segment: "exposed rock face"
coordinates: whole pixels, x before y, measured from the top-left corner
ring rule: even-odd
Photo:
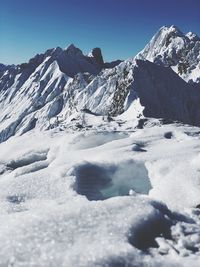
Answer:
[[[101,49],[99,48],[94,48],[92,51],[92,55],[94,59],[96,62],[97,63],[101,65],[105,64],[104,63],[103,57],[101,51]]]

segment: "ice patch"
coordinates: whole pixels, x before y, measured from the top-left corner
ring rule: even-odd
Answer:
[[[124,196],[128,195],[130,190],[132,190],[137,193],[144,194],[148,194],[149,190],[151,189],[151,185],[149,179],[147,170],[144,163],[131,160],[124,161],[117,164],[102,164],[90,163],[86,162],[82,164],[75,167],[72,174],[76,176],[76,182],[75,189],[78,194],[84,195],[90,200],[101,200],[117,196]]]

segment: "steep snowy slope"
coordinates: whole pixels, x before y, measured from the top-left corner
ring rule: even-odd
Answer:
[[[42,129],[46,129],[67,123],[73,119],[73,114],[85,109],[95,113],[107,116],[116,116],[121,114],[126,110],[129,114],[130,120],[142,116],[171,119],[180,121],[194,125],[200,125],[199,117],[200,111],[199,100],[200,102],[200,90],[199,85],[186,83],[181,78],[168,68],[156,65],[147,61],[126,61],[112,69],[106,69],[96,76],[91,75],[88,73],[79,73],[73,78],[71,78],[61,71],[57,61],[52,59],[52,57],[47,57],[35,70],[31,75],[24,72],[15,76],[13,83],[9,88],[7,81],[8,75],[6,71],[2,78],[3,87],[0,92],[0,105],[1,109],[0,120],[0,138],[1,142],[8,139],[11,136],[17,133],[22,134],[36,127]],[[24,83],[24,75],[29,75],[29,76]]]
[[[200,82],[200,38],[195,33],[190,32],[185,35],[175,26],[169,27],[162,27],[155,35],[147,45],[136,57],[137,59],[148,60],[157,64],[165,66],[171,66],[173,70],[177,73],[184,79],[188,81]]]
[[[13,86],[18,89],[27,81],[31,74],[35,73],[36,76],[39,76],[36,70],[42,63],[43,67],[43,73],[48,69],[49,65],[55,61],[61,71],[65,74],[70,77],[74,77],[78,73],[82,73],[87,72],[91,74],[98,74],[103,68],[107,68],[114,67],[122,61],[117,61],[109,63],[99,62],[96,54],[89,56],[83,55],[82,51],[71,44],[65,49],[58,47],[54,49],[49,49],[43,54],[38,54],[33,58],[30,59],[28,63],[24,63],[16,66],[12,65],[10,66],[6,66],[2,64],[0,68],[0,90],[4,90],[8,89]],[[97,49],[101,52],[100,48],[95,48]]]
[[[0,139],[2,142],[17,132],[23,133],[34,128],[37,122],[38,118],[42,118],[42,128],[46,128],[47,124],[49,127],[49,121],[52,117],[56,117],[61,111],[64,105],[64,100],[69,106],[72,101],[69,95],[73,93],[73,89],[81,90],[89,83],[87,82],[95,77],[90,75],[98,74],[102,68],[111,68],[119,64],[122,61],[117,61],[109,63],[99,62],[98,55],[94,53],[89,56],[84,56],[81,51],[73,45],[71,45],[63,50],[58,47],[54,49],[47,50],[44,54],[37,55],[27,63],[15,66],[2,66],[0,73],[0,106],[1,110],[0,129]],[[101,53],[100,49],[97,48],[93,50]],[[68,90],[68,85],[73,81],[72,85]],[[85,73],[81,79],[82,74],[78,74],[76,73]],[[72,78],[77,74],[77,77]],[[76,88],[73,87],[74,83]]]

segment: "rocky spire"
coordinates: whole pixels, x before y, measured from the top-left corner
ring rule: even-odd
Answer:
[[[94,48],[91,53],[92,56],[96,62],[97,63],[101,65],[105,64],[104,63],[103,58],[101,51],[101,49],[99,48]]]

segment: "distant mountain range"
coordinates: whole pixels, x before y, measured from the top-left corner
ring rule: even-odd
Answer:
[[[133,58],[123,61],[117,61],[105,63],[100,48],[94,48],[88,56],[84,55],[81,50],[72,44],[65,49],[57,48],[48,50],[43,54],[38,54],[27,63],[7,66],[0,63],[0,138],[1,143],[16,134],[20,135],[34,128],[47,129],[69,123],[76,119],[77,114],[87,111],[97,115],[112,117],[120,116],[125,119],[139,119],[143,117],[151,117],[169,119],[200,126],[200,38],[195,34],[190,32],[185,35],[175,26],[162,27],[154,36],[142,51]]]

